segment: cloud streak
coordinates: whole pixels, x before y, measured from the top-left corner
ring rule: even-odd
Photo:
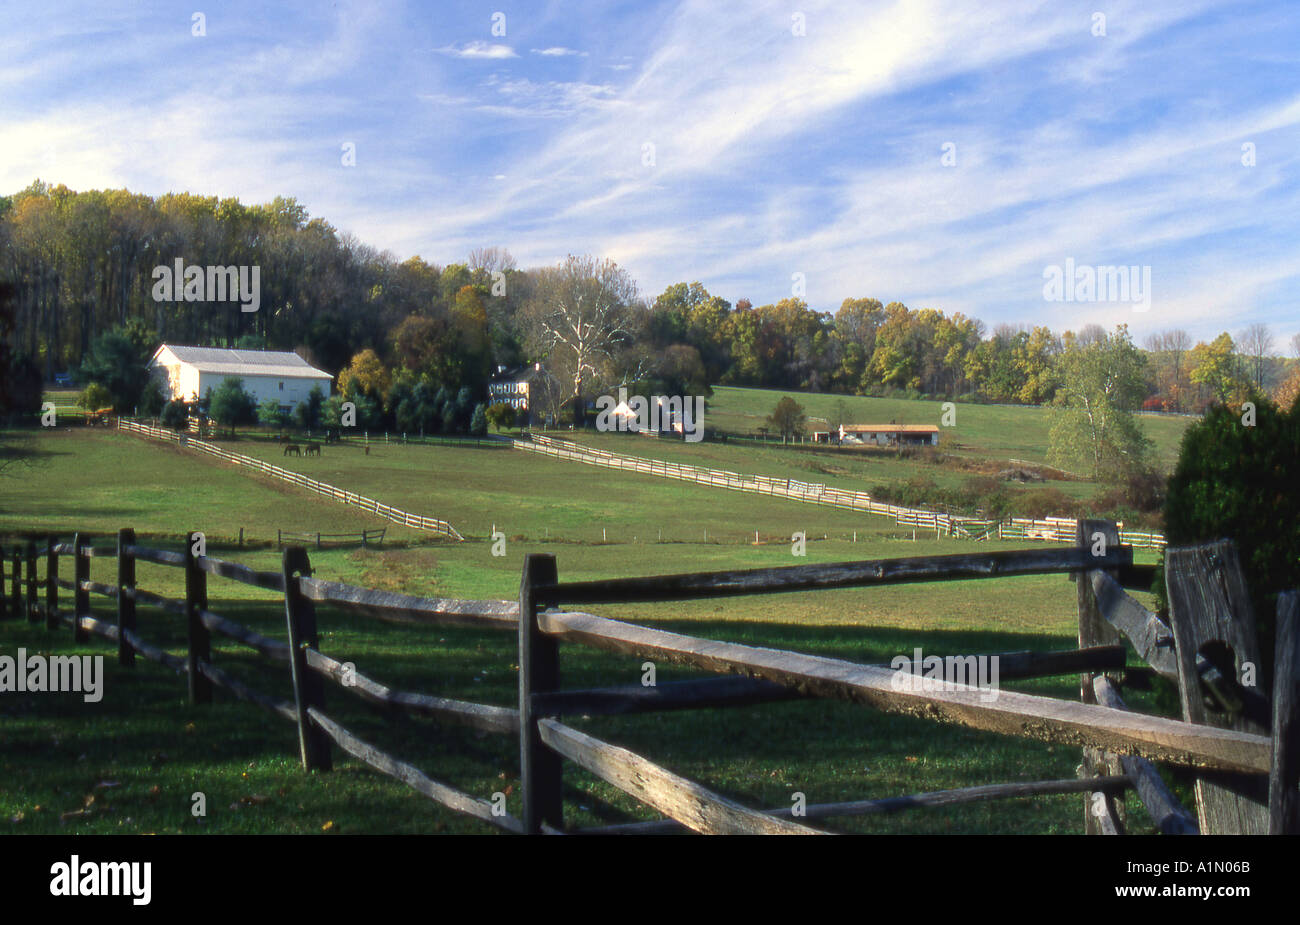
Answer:
[[[14,191],[38,176],[78,188],[125,186],[154,194],[181,189],[261,201],[283,194],[381,249],[445,264],[486,243],[508,246],[524,266],[587,251],[619,259],[650,295],[677,280],[698,280],[723,297],[765,302],[789,296],[791,272],[803,272],[812,306],[832,311],[844,297],[870,295],[979,316],[990,325],[1128,320],[1136,330],[1181,325],[1204,337],[1255,319],[1294,326],[1300,210],[1300,94],[1294,90],[1294,52],[1300,37],[1279,6],[1246,9],[1216,0],[1110,4],[1105,37],[1091,34],[1091,13],[1048,2],[1003,7],[977,3],[877,2],[852,11],[832,3],[801,3],[807,34],[794,35],[787,3],[759,2],[743,16],[722,16],[704,0],[684,0],[614,14],[599,4],[552,19],[511,15],[510,45],[471,39],[482,23],[413,25],[399,5],[343,5],[331,13],[270,12],[250,3],[210,17],[207,39],[190,39],[187,21],[106,12],[80,22],[61,9],[27,15],[0,11],[0,191]],[[1082,263],[1151,265],[1154,304],[1144,315],[1126,306],[1048,304],[1041,299],[1042,268],[1070,257]],[[356,144],[357,167],[339,163],[343,142]],[[1255,145],[1255,166],[1242,164],[1244,143]]]

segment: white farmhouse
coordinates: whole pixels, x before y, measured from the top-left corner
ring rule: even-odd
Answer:
[[[158,377],[165,397],[191,402],[201,399],[228,378],[242,378],[244,389],[260,404],[269,398],[277,399],[282,409],[290,410],[307,399],[313,387],[319,387],[325,398],[331,395],[332,375],[312,366],[295,353],[170,345],[164,344],[155,353],[149,365],[154,375]]]

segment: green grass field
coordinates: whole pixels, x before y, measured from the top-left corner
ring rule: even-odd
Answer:
[[[321,577],[418,594],[514,599],[525,552],[553,552],[563,580],[1010,548],[1014,545],[916,537],[884,518],[587,467],[516,451],[388,445],[364,455],[352,447],[327,447],[323,457],[288,461],[295,469],[401,507],[447,519],[469,538],[463,543],[436,542],[392,524],[384,550],[310,550],[314,571]],[[212,708],[187,708],[183,680],[151,662],[121,670],[108,658],[107,695],[95,706],[74,695],[4,695],[0,731],[0,832],[478,832],[486,827],[443,810],[337,753],[337,772],[306,777],[297,767],[294,727],[219,692]],[[787,806],[795,790],[817,803],[1003,781],[1073,776],[1079,750],[989,735],[834,702],[808,701],[746,708],[580,721],[576,724],[751,805]],[[369,515],[203,456],[125,434],[75,428],[35,434],[31,462],[0,474],[0,534],[21,530],[90,531],[98,545],[124,525],[153,542],[173,546],[188,529],[206,532],[210,553],[267,569],[278,568],[275,529],[344,532],[383,525]],[[935,654],[1072,648],[1077,628],[1073,586],[1062,575],[674,603],[606,606],[596,612],[707,637],[863,661],[883,661],[919,646]],[[390,686],[511,706],[516,698],[513,634],[391,625],[321,607],[322,649]],[[453,785],[485,798],[500,790],[518,813],[516,745],[512,741],[412,720],[378,718],[331,689],[327,710],[359,734]],[[836,829],[869,832],[1081,832],[1082,797],[1065,795],[837,823]],[[635,802],[572,766],[565,767],[572,825],[654,817]],[[283,606],[273,594],[210,578],[212,609],[277,636],[283,636]],[[641,661],[568,646],[561,657],[566,687],[638,682]],[[112,655],[105,642],[74,646],[70,634],[12,621],[0,624],[0,654],[17,649]],[[287,697],[287,671],[220,643],[214,660],[258,688]],[[142,635],[183,652],[184,629],[175,618],[142,609]],[[139,586],[173,597],[183,593],[181,571],[141,564]],[[1006,685],[1074,699],[1078,681],[1070,677]],[[275,446],[243,438],[230,448],[284,463]],[[792,557],[789,536],[798,529],[808,534],[807,559]],[[494,557],[488,535],[494,524],[507,538],[507,555]],[[92,580],[113,582],[112,560],[95,559]],[[190,796],[208,794],[208,817],[190,816]],[[661,665],[660,681],[694,675]],[[1146,821],[1130,799],[1135,830]],[[249,547],[233,546],[241,526]]]
[[[706,415],[707,426],[734,433],[755,433],[763,425],[782,395],[790,395],[803,406],[809,418],[809,430],[825,430],[841,399],[855,424],[890,423],[941,424],[943,402],[833,395],[731,387],[715,387]],[[955,425],[951,430],[955,453],[1000,460],[1017,459],[1035,463],[1046,463],[1052,420],[1052,409],[1040,407],[957,403]],[[1189,417],[1146,413],[1138,415],[1143,429],[1155,445],[1155,459],[1162,470],[1172,469],[1181,435],[1193,419]]]

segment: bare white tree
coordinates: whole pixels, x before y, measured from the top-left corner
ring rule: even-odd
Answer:
[[[1171,329],[1149,335],[1144,342],[1147,350],[1153,354],[1156,361],[1158,384],[1162,390],[1172,410],[1181,411],[1187,383],[1187,354],[1192,346],[1192,339],[1184,329]]]
[[[566,376],[571,386],[575,425],[582,423],[584,391],[588,384],[596,380],[612,362],[617,352],[635,339],[642,318],[636,303],[637,286],[631,276],[611,260],[571,255],[557,266],[542,271],[523,311],[524,326],[531,351],[535,356],[545,355],[552,373]]]
[[[1253,323],[1239,334],[1238,341],[1241,352],[1247,360],[1247,364],[1258,389],[1263,390],[1265,371],[1267,367],[1267,359],[1274,346],[1274,339],[1267,325],[1260,323]]]
[[[506,248],[494,246],[476,248],[470,251],[467,260],[467,264],[471,270],[485,269],[489,274],[494,271],[507,271],[516,269],[517,265],[515,259]]]

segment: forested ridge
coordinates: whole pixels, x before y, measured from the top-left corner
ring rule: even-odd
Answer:
[[[624,382],[700,393],[715,383],[859,394],[900,394],[1033,404],[1061,401],[1070,352],[1111,340],[1132,344],[1126,328],[1055,332],[1045,325],[988,329],[978,319],[864,297],[845,299],[837,311],[817,311],[797,297],[756,307],[743,297],[733,304],[696,283],[672,285],[656,297],[643,296],[625,270],[595,258],[572,258],[559,267],[521,269],[503,247],[485,247],[449,264],[394,257],[340,231],[289,197],[255,205],[181,192],[152,197],[123,190],[74,191],[38,181],[15,195],[0,196],[0,281],[12,284],[0,315],[7,364],[49,382],[59,372],[82,369],[105,333],[125,330],[143,349],[161,342],[296,350],[317,365],[352,382],[390,416],[411,389],[482,394],[495,367],[538,361],[545,366],[553,409]],[[1181,329],[1154,334],[1140,348],[1129,401],[1159,410],[1192,411],[1254,391],[1290,398],[1298,386],[1295,364],[1277,356],[1271,331],[1259,325],[1197,344]],[[187,266],[259,266],[260,308],[248,313],[232,300],[162,301],[156,299],[154,269],[179,260]]]

